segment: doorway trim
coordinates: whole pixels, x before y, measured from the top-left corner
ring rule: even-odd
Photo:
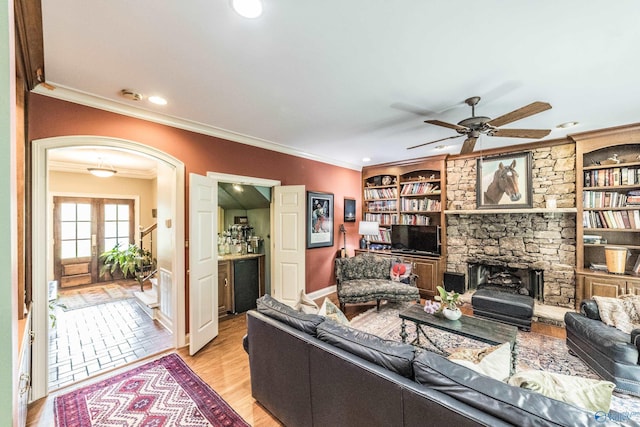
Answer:
[[[185,254],[184,250],[185,244],[185,164],[174,157],[155,148],[138,142],[117,138],[89,135],[73,135],[33,140],[32,161],[32,287],[33,304],[32,317],[32,327],[34,334],[32,349],[32,401],[44,397],[48,394],[48,298],[47,291],[48,265],[51,261],[50,243],[41,244],[49,239],[47,220],[48,202],[48,150],[52,149],[87,146],[107,147],[134,152],[154,158],[167,164],[174,169],[175,202],[172,213],[175,225],[175,249],[172,261],[175,277],[172,296],[172,305],[175,309],[175,314],[173,335],[175,348],[184,346],[186,341],[185,290]]]

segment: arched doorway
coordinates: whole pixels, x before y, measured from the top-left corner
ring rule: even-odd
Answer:
[[[158,243],[170,249],[171,253],[163,258],[165,279],[171,281],[170,304],[174,309],[171,328],[174,336],[174,347],[185,346],[186,338],[185,313],[185,278],[184,251],[177,248],[184,248],[184,163],[154,148],[132,141],[114,138],[97,136],[62,136],[33,141],[32,176],[33,189],[32,194],[32,236],[33,256],[32,260],[33,306],[33,323],[34,339],[32,349],[32,372],[33,400],[38,399],[47,395],[48,383],[48,329],[49,323],[48,290],[46,285],[51,278],[52,234],[50,216],[52,212],[48,186],[48,151],[54,149],[85,146],[106,147],[132,152],[156,159],[159,165],[158,182],[167,198],[164,208],[164,215],[160,218],[166,226],[165,240],[172,240]]]

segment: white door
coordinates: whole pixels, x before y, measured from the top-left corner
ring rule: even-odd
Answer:
[[[217,223],[218,191],[217,182],[207,177],[194,174],[190,174],[189,215],[189,283],[190,355],[194,354],[218,335],[218,300]]]
[[[273,278],[271,288],[271,293],[273,297],[282,302],[292,306],[296,303],[301,290],[305,290],[305,258],[306,254],[305,239],[305,212],[306,208],[305,195],[305,186],[283,186],[274,188],[272,207],[272,243],[273,247],[272,254],[272,266]]]

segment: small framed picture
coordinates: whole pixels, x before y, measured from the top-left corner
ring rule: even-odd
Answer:
[[[333,238],[334,234],[333,225],[333,205],[334,197],[332,193],[324,193],[307,191],[307,248],[328,247],[333,246]]]
[[[477,160],[477,209],[512,208],[532,208],[532,180],[531,169],[532,155],[530,151],[522,153],[503,155],[486,158],[482,157]]]
[[[355,199],[345,198],[344,201],[344,222],[355,222],[356,220],[356,203]]]

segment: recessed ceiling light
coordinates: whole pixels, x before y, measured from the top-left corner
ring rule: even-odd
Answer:
[[[165,105],[167,104],[167,100],[159,96],[151,96],[148,98],[149,102],[153,103],[157,105]]]
[[[370,162],[371,160],[371,158],[369,157],[363,157],[362,160],[362,162]]]
[[[569,128],[577,125],[580,122],[574,121],[569,121],[571,122],[567,122],[557,125],[556,128]]]
[[[261,16],[263,9],[262,0],[232,0],[231,4],[236,13],[243,17],[252,19]]]

